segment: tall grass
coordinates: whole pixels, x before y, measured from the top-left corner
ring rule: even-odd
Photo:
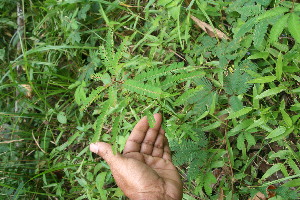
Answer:
[[[275,187],[278,199],[299,198],[299,81],[299,36],[297,32],[300,5],[294,1],[208,1],[204,0],[188,1],[167,0],[151,1],[100,1],[68,0],[62,1],[50,0],[10,1],[0,0],[0,143],[1,199],[125,199],[121,190],[116,186],[107,164],[89,152],[88,145],[93,140],[113,141],[115,150],[120,152],[133,125],[142,115],[150,116],[156,112],[162,112],[165,118],[165,128],[174,150],[175,159],[185,184],[184,199],[242,199],[253,198],[262,192],[265,197],[271,197],[269,184]],[[150,80],[144,75],[153,74],[176,63],[182,64],[188,73],[201,70],[201,79],[185,77],[179,80],[180,70],[170,73],[164,72]],[[140,86],[152,92],[159,87],[161,96],[153,98],[151,94],[130,87],[130,80],[140,81]],[[18,22],[18,2],[24,17],[24,26]],[[176,79],[167,86],[161,86],[172,78]],[[207,156],[207,163],[197,157]],[[206,142],[199,141],[198,135]],[[96,94],[97,88],[102,91]]]

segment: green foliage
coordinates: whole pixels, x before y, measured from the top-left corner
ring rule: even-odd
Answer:
[[[199,79],[199,78],[195,80],[195,83],[197,87],[201,87],[204,89],[200,89],[202,90],[196,92],[192,97],[188,98],[186,102],[189,104],[194,105],[193,110],[191,113],[191,114],[196,113],[194,114],[199,115],[199,113],[203,113],[206,109],[206,108],[210,106],[214,95],[215,95],[215,93],[212,89],[212,85],[210,81],[205,78]]]
[[[182,143],[174,143],[171,147],[174,152],[176,152],[173,157],[174,162],[176,165],[180,165],[187,164],[188,167],[187,174],[188,179],[191,180],[198,175],[200,168],[202,168],[202,171],[205,165],[205,161],[207,160],[207,153],[204,149],[207,145],[207,141],[205,137],[203,131],[200,137],[198,134],[197,141],[187,140],[183,140]]]
[[[169,66],[167,66],[159,68],[150,69],[149,71],[141,73],[137,75],[136,75],[134,79],[139,81],[151,80],[157,78],[159,78],[163,76],[167,76],[172,75],[175,73],[176,73],[188,70],[190,68],[185,67],[183,62],[179,63],[174,63]]]
[[[184,180],[184,199],[250,199],[259,191],[266,195],[266,185],[276,185],[276,199],[299,199],[300,148],[299,143],[300,108],[299,89],[300,78],[299,59],[300,46],[299,25],[300,4],[295,1],[250,0],[218,1],[199,0],[191,1],[168,0],[150,1],[95,1],[71,0],[65,1],[45,0],[19,1],[25,18],[25,32],[17,23],[17,1],[0,1],[0,93],[0,122],[1,182],[1,199],[125,199],[124,195],[116,186],[107,164],[90,153],[88,147],[89,143],[99,141],[111,142],[115,152],[123,150],[127,138],[136,121],[146,115],[153,126],[153,113],[162,112],[164,119],[164,127],[173,152],[173,159]],[[192,15],[231,37],[227,40],[216,38],[200,30],[189,17]]]
[[[289,20],[288,25],[289,32],[290,32],[293,37],[296,41],[296,42],[300,43],[300,34],[296,27],[299,27],[300,23],[300,19],[299,15],[294,14],[296,13],[291,13],[288,20]]]
[[[137,93],[143,95],[156,99],[161,97],[159,96],[162,96],[162,92],[161,88],[149,85],[144,84],[137,81],[132,80],[128,80],[124,83],[124,87],[129,90]]]
[[[278,195],[279,196],[283,199],[287,199],[291,200],[299,198],[299,193],[298,195],[297,191],[292,191],[287,187],[281,187],[275,190]]]

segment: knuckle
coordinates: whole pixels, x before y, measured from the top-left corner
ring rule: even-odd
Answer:
[[[161,144],[155,144],[154,147],[159,149],[163,149],[163,145]]]
[[[137,144],[141,144],[141,143],[134,139],[129,139],[129,141]]]
[[[152,145],[153,146],[154,145],[153,141],[149,140],[144,140],[143,143],[147,145]]]

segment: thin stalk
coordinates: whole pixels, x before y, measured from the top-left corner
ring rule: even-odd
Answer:
[[[19,2],[17,2],[17,37],[19,37],[19,40],[17,44],[17,56],[21,54],[22,50],[21,44],[22,44],[24,29],[24,22],[23,7],[21,3]],[[23,69],[21,65],[18,65],[16,66],[17,78],[22,74]],[[16,98],[15,104],[15,110],[16,114],[19,110],[18,105],[18,99]],[[20,94],[17,88],[16,90],[16,97]]]

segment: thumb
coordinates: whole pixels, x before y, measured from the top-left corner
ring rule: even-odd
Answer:
[[[113,153],[112,146],[110,144],[103,142],[98,142],[90,144],[90,151],[99,155],[100,156],[110,165],[113,163],[115,163],[114,161],[121,159],[121,155],[119,153],[115,154]]]

